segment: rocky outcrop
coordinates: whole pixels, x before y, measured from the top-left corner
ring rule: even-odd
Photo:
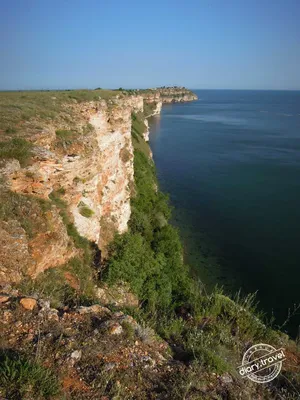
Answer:
[[[160,103],[159,110],[160,113],[161,105],[162,103],[166,103],[183,102],[197,100],[197,95],[191,91],[183,87],[163,87],[159,88],[151,89],[142,94],[146,102],[153,103]]]
[[[26,197],[26,202],[21,206],[22,210],[37,221],[35,230],[30,233],[20,218],[7,218],[0,224],[2,247],[0,254],[0,280],[11,282],[20,280],[23,273],[33,277],[49,268],[64,264],[80,253],[69,236],[65,225],[66,221],[61,217],[61,210],[68,215],[69,220],[74,224],[79,234],[99,246],[105,258],[107,245],[112,239],[116,231],[122,233],[126,231],[131,212],[130,205],[131,192],[134,185],[133,168],[133,150],[131,134],[132,113],[144,113],[146,129],[144,133],[145,140],[149,140],[149,127],[147,118],[160,113],[163,102],[190,100],[195,98],[186,90],[170,88],[136,92],[132,95],[117,95],[108,100],[103,100],[68,104],[67,109],[72,121],[63,118],[58,122],[44,121],[40,131],[29,137],[34,147],[31,161],[27,166],[23,166],[14,158],[0,164],[0,172],[3,179],[2,189]],[[36,203],[32,206],[33,199],[38,199],[47,203],[51,201],[48,211],[43,210],[42,203]]]
[[[163,103],[167,103],[186,102],[190,101],[197,100],[197,96],[192,92],[183,87],[169,87],[167,88],[161,88],[151,89],[142,93],[142,95],[146,104],[150,105],[151,109],[150,113],[147,114],[145,121],[146,129],[143,135],[145,140],[145,141],[149,141],[149,124],[147,118],[156,115],[160,114],[162,107]]]

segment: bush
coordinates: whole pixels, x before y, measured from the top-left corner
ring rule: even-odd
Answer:
[[[114,241],[109,248],[109,253],[107,279],[111,282],[124,281],[129,282],[132,289],[142,301],[145,311],[160,312],[168,308],[174,308],[183,301],[182,299],[189,290],[190,281],[182,259],[182,248],[177,230],[168,224],[171,212],[167,196],[158,190],[154,164],[144,152],[134,149],[134,171],[136,190],[136,196],[131,200],[132,212],[129,224],[130,232],[123,235],[117,235]],[[141,114],[133,114],[133,130],[139,135],[142,131],[143,123]]]
[[[78,207],[79,207],[79,213],[83,216],[87,218],[90,218],[94,213],[95,212],[91,210],[85,203],[81,202],[80,203]]]

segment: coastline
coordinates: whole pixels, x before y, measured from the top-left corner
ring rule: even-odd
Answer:
[[[3,349],[13,349],[14,355],[4,350],[4,358],[12,370],[21,363],[29,363],[30,368],[40,368],[41,374],[31,387],[43,390],[44,364],[51,370],[51,393],[76,393],[85,398],[122,395],[126,398],[160,398],[181,399],[188,394],[212,398],[226,393],[234,398],[238,393],[249,397],[274,398],[280,391],[276,385],[253,387],[250,381],[241,379],[235,372],[245,350],[252,344],[263,342],[289,349],[289,362],[282,373],[289,379],[284,382],[284,390],[293,393],[298,384],[294,371],[299,356],[296,344],[286,335],[269,327],[257,312],[253,296],[231,299],[218,290],[208,293],[192,276],[182,257],[182,246],[177,229],[170,224],[171,210],[168,197],[160,191],[147,137],[148,125],[144,120],[159,109],[155,92],[147,90],[146,108],[143,96],[130,93],[113,93],[117,98],[102,99],[113,94],[102,93],[101,99],[87,101],[86,97],[95,93],[72,93],[69,104],[60,106],[56,119],[47,120],[42,132],[33,119],[25,125],[22,141],[7,137],[1,148],[3,161],[1,188],[6,204],[1,210],[6,243],[2,259],[6,267],[1,277],[10,280],[3,285],[1,313],[4,321]],[[15,234],[19,235],[16,251],[23,261],[22,271],[12,253]],[[7,135],[16,134],[18,127],[7,126]],[[50,92],[54,113],[58,97]],[[0,382],[3,393],[9,393],[10,388]],[[31,358],[39,345],[39,360]],[[174,101],[181,101],[185,98],[181,91]],[[27,159],[17,148],[27,149]],[[83,383],[74,388],[74,379]]]

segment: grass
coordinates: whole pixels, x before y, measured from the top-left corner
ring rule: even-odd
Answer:
[[[144,102],[144,114],[146,117],[151,115],[156,108],[157,104],[156,102],[152,102],[150,103]]]
[[[62,147],[65,148],[70,145],[74,143],[80,137],[80,133],[74,129],[75,130],[57,130],[56,133],[56,141],[57,145]]]
[[[148,158],[150,155],[150,149],[149,145],[145,141],[143,137],[143,133],[147,130],[145,123],[144,125],[144,115],[140,113],[132,113],[132,127],[131,131],[133,144],[135,150],[139,151],[146,155]]]
[[[59,393],[60,388],[57,379],[50,369],[44,367],[39,364],[17,354],[7,351],[2,351],[0,354],[0,386],[2,394],[7,398],[13,400],[18,400],[24,398],[49,399],[53,396]]]
[[[2,188],[1,191],[0,214],[0,220],[6,221],[17,220],[25,231],[29,238],[33,238],[38,233],[52,229],[48,222],[47,214],[53,204],[57,206],[70,238],[79,251],[77,258],[72,259],[69,263],[59,268],[50,269],[39,275],[35,282],[24,280],[22,286],[23,292],[29,295],[36,293],[47,296],[55,304],[90,301],[93,296],[93,272],[92,268],[93,262],[93,250],[89,241],[80,236],[76,228],[70,219],[67,209],[67,203],[61,198],[65,192],[65,188],[60,188],[55,192],[50,195],[50,201],[38,199],[34,197],[18,194]],[[68,272],[78,281],[78,286],[77,290],[72,289],[66,280],[63,273]]]
[[[41,231],[43,229],[48,230],[47,220],[45,213],[50,207],[50,202],[44,201],[31,196],[27,196],[13,192],[2,187],[0,190],[1,199],[0,206],[0,220],[4,221],[17,220],[30,238],[34,237],[36,233]]]
[[[39,274],[35,280],[28,279],[24,279],[18,287],[22,292],[24,294],[30,296],[38,294],[41,298],[50,300],[51,306],[55,308],[60,308],[66,305],[73,306],[77,306],[85,304],[90,304],[95,299],[94,288],[94,275],[92,269],[86,266],[79,257],[75,257],[68,262],[68,263],[57,268],[51,268]]]
[[[77,137],[77,132],[75,132],[71,130],[57,130],[56,132],[56,136],[59,140],[66,141],[72,140],[76,135]]]
[[[60,211],[60,215],[67,229],[67,232],[70,238],[73,240],[74,244],[77,248],[82,250],[83,254],[83,263],[87,266],[92,266],[93,252],[91,248],[91,243],[84,237],[80,236],[75,226],[71,220],[68,211],[67,203],[61,198],[62,193],[58,190],[51,193],[49,197],[53,203],[58,207]]]
[[[94,211],[89,208],[85,203],[81,202],[80,202],[78,206],[79,208],[79,213],[86,218],[90,218],[94,215]]]
[[[53,91],[38,91],[4,92],[0,92],[0,129],[9,134],[14,134],[21,130],[25,122],[33,119],[52,120],[59,116],[59,114],[64,113],[66,117],[71,116],[72,112],[65,106],[77,102],[99,101],[100,98],[107,100],[122,93],[118,91],[106,90],[101,89],[99,90],[75,90]]]
[[[119,88],[123,90],[107,90],[103,89],[89,90],[84,89],[80,90],[44,91],[27,91],[5,92],[0,92],[0,129],[7,134],[11,134],[15,135],[22,131],[24,124],[28,124],[28,121],[33,121],[40,120],[51,121],[57,118],[64,118],[71,122],[73,119],[72,110],[67,106],[76,103],[95,101],[99,101],[100,99],[109,100],[116,96],[122,96],[130,94],[151,94],[154,90],[126,90]],[[179,96],[190,91],[183,91],[178,94]],[[35,125],[36,129],[40,130],[41,128]],[[163,96],[164,94],[163,89],[161,89]]]
[[[26,166],[29,162],[31,158],[32,152],[32,144],[24,139],[20,138],[14,138],[7,141],[0,142],[0,159],[15,159],[19,161],[22,167]]]

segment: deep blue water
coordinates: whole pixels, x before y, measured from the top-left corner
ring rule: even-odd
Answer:
[[[152,119],[150,140],[161,189],[169,193],[172,204],[175,208],[173,223],[179,227],[185,249],[186,259],[209,289],[217,283],[225,288],[225,292],[233,293],[241,288],[243,293],[256,292],[260,307],[267,312],[268,316],[274,315],[278,326],[282,324],[295,303],[300,303],[300,92],[284,91],[257,91],[197,90],[199,101],[164,106],[161,115]],[[300,321],[300,310],[285,328],[293,335],[297,334]]]

